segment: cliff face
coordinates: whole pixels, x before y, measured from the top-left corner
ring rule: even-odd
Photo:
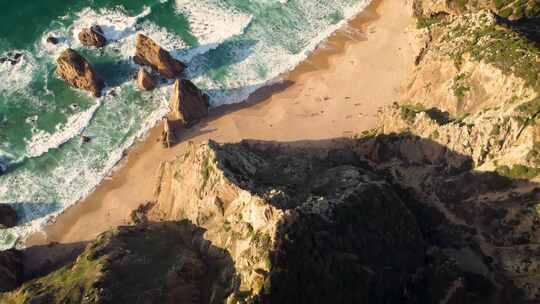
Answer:
[[[525,17],[537,17],[540,13],[540,6],[538,2],[534,0],[414,0],[414,5],[416,16],[432,16],[442,14],[449,14],[458,15],[466,13],[475,12],[482,9],[487,9],[495,12],[500,16],[511,19],[517,19]]]
[[[246,144],[229,144],[221,145],[212,142],[198,147],[193,146],[183,158],[162,165],[160,178],[156,190],[157,202],[151,215],[155,219],[189,219],[206,230],[204,237],[230,254],[234,262],[239,282],[227,303],[247,302],[278,303],[333,303],[388,302],[432,303],[444,299],[462,299],[468,302],[481,295],[489,301],[494,288],[485,277],[472,274],[462,269],[439,248],[433,247],[432,240],[425,237],[416,214],[410,209],[419,203],[377,175],[359,160],[359,156],[349,149],[314,153],[306,151],[288,152],[272,145],[259,147]],[[473,284],[481,284],[483,288],[474,291]],[[422,209],[428,214],[436,209]]]
[[[98,239],[88,246],[73,265],[67,266],[44,277],[26,283],[16,291],[0,295],[0,302],[17,304],[24,303],[201,303],[222,303],[224,295],[230,292],[234,268],[227,253],[213,246],[202,238],[203,231],[187,221],[177,222],[156,223],[131,227],[121,227],[101,235]]]
[[[539,56],[535,20],[524,19],[509,21],[481,8],[493,8],[491,2],[476,1],[477,7],[466,1],[466,10],[457,10],[452,1],[416,1],[418,29],[411,31],[411,39],[418,51],[416,65],[403,89],[401,101],[380,111],[378,128],[360,139],[358,149],[375,167],[403,187],[409,188],[428,205],[441,212],[448,221],[465,229],[458,234],[472,242],[468,246],[480,249],[495,280],[510,281],[520,289],[524,300],[537,301],[539,297],[537,240],[540,220],[537,209],[539,198],[538,185],[540,170],[539,149],[540,145]],[[447,252],[455,260],[465,263],[463,253]],[[515,14],[510,19],[519,19]]]

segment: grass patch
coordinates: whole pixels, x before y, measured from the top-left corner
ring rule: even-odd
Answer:
[[[540,168],[535,168],[522,165],[513,165],[511,168],[507,166],[497,166],[496,171],[499,175],[514,179],[532,179],[540,175]]]
[[[463,60],[465,54],[469,54],[473,60],[486,62],[493,65],[506,74],[512,74],[524,80],[526,84],[540,91],[540,78],[539,80],[540,69],[537,63],[538,57],[540,50],[535,43],[526,37],[494,19],[490,13],[484,12],[475,15],[465,16],[458,22],[451,24],[447,33],[442,39],[446,44],[445,49],[448,55],[455,60],[457,65],[460,65]],[[455,93],[459,95],[466,92],[465,88],[457,87]]]
[[[424,105],[418,104],[414,105],[410,104],[400,105],[400,115],[403,120],[410,124],[413,124],[415,120],[417,114],[422,113],[426,113],[428,117],[435,121],[437,124],[442,125],[446,124],[452,121],[450,117],[448,112],[444,112],[439,109],[433,107],[428,109],[423,106]]]

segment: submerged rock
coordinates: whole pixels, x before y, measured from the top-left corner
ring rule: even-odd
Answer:
[[[99,25],[95,25],[89,28],[85,28],[79,33],[78,37],[81,43],[86,46],[91,46],[99,48],[103,47],[106,45],[107,41],[100,26]]]
[[[149,91],[154,89],[155,87],[155,82],[151,74],[148,72],[143,68],[141,68],[138,73],[137,76],[137,85],[140,90],[145,91]]]
[[[181,80],[176,80],[171,97],[170,104],[172,118],[179,120],[187,127],[190,127],[201,119],[208,115],[209,101],[209,97],[194,85],[190,80],[183,79]]]
[[[49,43],[55,45],[59,43],[59,41],[56,37],[52,36],[50,36],[45,40]]]
[[[14,249],[4,251],[0,251],[0,292],[10,291],[16,288],[21,284],[23,273],[23,257],[21,252]]]
[[[0,57],[0,64],[3,63],[8,62],[12,65],[15,65],[19,63],[23,56],[23,54],[19,52],[13,52],[9,51],[11,52],[7,52],[5,56]]]
[[[180,76],[185,68],[185,64],[175,59],[165,50],[158,45],[158,44],[148,37],[139,33],[136,38],[136,52],[134,58],[135,63],[145,66],[149,66],[163,76],[167,78],[174,78]]]
[[[94,70],[87,60],[72,49],[66,49],[59,57],[57,60],[57,74],[67,82],[73,86],[80,89],[91,92],[96,97],[100,97],[102,89],[104,88],[104,82]]]
[[[14,227],[17,223],[17,214],[15,210],[10,206],[6,204],[0,204],[0,228],[7,228]]]

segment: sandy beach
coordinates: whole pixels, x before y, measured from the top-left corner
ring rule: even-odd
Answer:
[[[377,109],[398,100],[400,86],[415,58],[407,36],[407,27],[414,25],[406,4],[402,1],[388,0],[377,0],[345,27],[327,40],[310,58],[284,77],[284,82],[258,91],[245,103],[212,109],[210,116],[189,130],[179,131],[180,142],[171,149],[165,149],[157,142],[162,129],[161,124],[151,130],[147,137],[130,149],[122,163],[90,196],[68,209],[41,233],[30,236],[25,244],[28,248],[52,243],[77,244],[93,239],[100,233],[116,226],[129,223],[129,213],[143,202],[152,201],[157,169],[161,162],[173,159],[183,154],[189,141],[202,142],[210,139],[220,142],[237,142],[244,139],[250,139],[285,142],[290,141],[327,139],[349,137],[375,127]]]

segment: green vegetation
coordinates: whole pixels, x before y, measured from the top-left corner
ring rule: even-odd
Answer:
[[[202,188],[201,186],[201,190],[202,192],[205,188],[208,182],[213,169],[212,165],[210,161],[210,156],[208,155],[206,155],[203,162],[201,170],[201,175],[203,179]]]
[[[540,68],[538,64],[538,56],[540,50],[536,44],[523,35],[494,20],[489,13],[485,12],[480,14],[463,17],[462,22],[456,22],[450,25],[449,31],[442,39],[447,42],[446,52],[449,56],[454,59],[457,65],[460,65],[465,55],[469,54],[473,60],[486,62],[493,65],[502,71],[503,73],[512,74],[524,80],[526,84],[540,91]],[[456,94],[460,95],[464,93],[467,88],[456,87]]]
[[[454,78],[453,81],[452,89],[454,94],[458,99],[458,100],[462,100],[465,96],[466,92],[470,91],[470,87],[468,86],[467,81],[468,75],[464,73],[461,73]]]
[[[540,112],[540,98],[535,98],[535,99],[520,105],[517,109],[518,111],[527,115],[530,119],[534,119]]]
[[[501,175],[507,177],[514,179],[532,179],[540,175],[540,168],[535,168],[529,167],[522,165],[513,165],[512,168],[505,166],[500,166],[496,168],[496,172]]]
[[[16,291],[0,294],[0,303],[7,304],[36,303],[67,304],[92,303],[189,303],[201,294],[202,283],[207,281],[218,282],[217,278],[219,274],[221,279],[215,289],[214,300],[205,303],[222,303],[225,288],[222,284],[229,284],[233,273],[225,273],[220,270],[232,266],[230,258],[223,250],[210,246],[216,257],[210,262],[203,260],[203,248],[197,240],[202,240],[202,231],[188,221],[154,223],[142,226],[122,227],[103,234],[86,248],[74,263],[43,277],[26,283]]]
[[[401,110],[400,114],[401,118],[410,124],[414,123],[417,114],[426,111],[426,109],[423,105],[419,104],[414,105],[410,104],[405,104],[400,106],[400,110]]]
[[[426,113],[427,116],[434,120],[437,124],[442,125],[446,124],[452,121],[450,117],[448,112],[444,112],[439,109],[433,107],[433,108],[426,109],[423,105],[419,104],[414,105],[412,104],[404,104],[399,106],[400,108],[400,115],[403,120],[410,124],[414,123],[417,114],[422,113]]]
[[[252,236],[250,243],[251,245],[257,247],[255,248],[260,248],[266,251],[270,251],[272,244],[271,236],[260,231],[256,231]]]
[[[493,4],[498,14],[502,17],[507,18],[511,17],[515,19],[526,17],[532,17],[540,15],[540,3],[534,0],[492,0]]]
[[[428,28],[441,22],[443,21],[438,17],[436,16],[425,17],[421,16],[417,18],[417,22],[416,27],[419,28],[417,29]]]

